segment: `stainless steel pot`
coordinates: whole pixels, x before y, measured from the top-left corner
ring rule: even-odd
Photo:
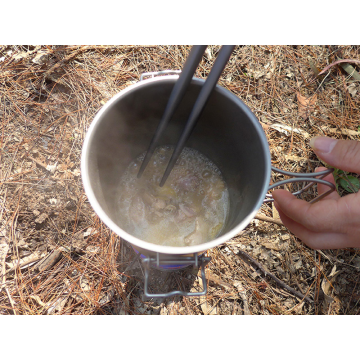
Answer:
[[[81,166],[82,179],[87,196],[93,208],[103,222],[123,239],[127,241],[140,253],[146,257],[144,264],[162,266],[169,264],[189,265],[202,265],[202,272],[207,259],[198,255],[231,239],[247,226],[254,217],[262,204],[268,190],[271,171],[271,160],[267,140],[263,130],[256,117],[242,101],[229,91],[217,85],[186,145],[199,151],[213,161],[219,168],[228,186],[230,198],[230,208],[228,220],[222,233],[215,239],[204,244],[186,247],[161,246],[141,240],[124,231],[118,224],[116,216],[117,199],[115,193],[122,174],[131,161],[146,151],[162,115],[178,75],[169,75],[143,80],[130,86],[113,97],[97,114],[88,131],[83,147]],[[162,145],[175,145],[182,131],[202,86],[204,81],[194,77],[185,96],[170,122],[161,140]],[[156,296],[147,292],[147,271],[145,281],[145,295]],[[180,290],[169,294],[159,294],[163,296],[179,294],[184,295]],[[185,295],[200,295],[206,292],[205,287],[202,293],[186,293]]]

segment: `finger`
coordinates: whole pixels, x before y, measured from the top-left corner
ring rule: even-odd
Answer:
[[[311,248],[316,249],[338,249],[355,246],[351,240],[347,236],[343,234],[331,233],[320,233],[309,230],[302,225],[296,222],[287,216],[282,212],[280,208],[277,208],[281,219],[284,225],[297,237],[302,240],[305,244]],[[275,201],[275,206],[277,206]]]
[[[323,160],[330,165],[336,168],[351,172],[360,173],[360,142],[353,140],[340,140],[324,137],[316,137],[310,140],[310,145],[314,150],[317,155]]]
[[[349,215],[347,210],[339,209],[339,201],[332,199],[328,199],[326,198],[316,203],[311,204],[303,200],[298,199],[288,191],[284,190],[275,190],[272,194],[279,208],[290,218],[296,222],[301,224],[309,230],[317,232],[337,232],[346,233],[346,227]]]
[[[318,194],[320,195],[328,191],[330,188],[329,186],[319,183],[317,184]],[[336,200],[340,198],[340,196],[337,192],[336,190],[335,190],[325,197],[327,198],[325,199],[332,199]],[[335,185],[335,181],[332,173],[323,178],[323,180],[327,181]],[[315,169],[315,172],[319,172],[327,170],[328,169],[324,167],[320,167]]]

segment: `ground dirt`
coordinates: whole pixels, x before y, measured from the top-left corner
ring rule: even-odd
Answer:
[[[206,296],[144,299],[144,268],[132,248],[104,225],[93,211],[84,192],[80,172],[80,160],[83,141],[87,130],[95,115],[112,96],[139,80],[143,72],[181,69],[191,46],[135,46],[0,46],[0,314],[359,314],[360,287],[359,281],[360,257],[358,249],[316,251],[307,247],[280,224],[276,210],[270,202],[263,205],[258,215],[243,232],[226,243],[206,252],[211,259],[206,268],[208,291]],[[282,169],[295,172],[313,172],[321,163],[309,147],[309,139],[316,135],[326,135],[344,139],[359,139],[360,91],[358,77],[359,63],[352,63],[352,70],[337,63],[318,76],[322,69],[340,59],[360,60],[360,46],[237,46],[219,81],[220,85],[231,91],[247,104],[261,122],[269,142],[273,165]],[[199,291],[204,286],[198,269],[189,268],[182,271],[168,272],[154,270],[150,271],[149,290],[162,292],[177,289]],[[207,78],[220,46],[209,46],[196,73],[198,78]],[[316,196],[316,186],[302,195],[306,201]],[[283,175],[272,173],[272,182],[283,179]],[[295,191],[299,185],[288,186]],[[267,217],[265,221],[259,219],[261,215]],[[347,193],[339,188],[342,195]]]

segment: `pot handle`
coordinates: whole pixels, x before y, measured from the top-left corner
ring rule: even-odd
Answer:
[[[141,74],[140,79],[140,81],[143,81],[145,77],[149,77],[154,78],[155,76],[166,75],[177,75],[181,73],[181,70],[164,70],[162,71],[152,72],[148,72]]]
[[[301,189],[291,194],[298,195],[305,191],[316,183],[320,183],[328,186],[330,189],[326,192],[316,197],[309,202],[314,203],[320,200],[332,192],[336,189],[333,183],[323,180],[325,176],[333,172],[334,169],[331,168],[321,172],[311,173],[294,173],[279,169],[273,166],[271,166],[272,171],[280,173],[287,176],[292,176],[292,178],[276,182],[270,186],[269,185],[268,191],[276,187],[283,185],[287,183],[300,182],[310,182]],[[274,201],[271,194],[266,194],[266,198],[263,202],[265,203]]]
[[[141,260],[144,265],[145,272],[144,279],[144,296],[151,298],[160,298],[173,296],[177,295],[184,296],[204,296],[207,292],[207,283],[205,275],[205,267],[211,259],[210,257],[206,257],[203,255],[194,254],[194,257],[182,257],[178,259],[165,260],[159,260],[159,256],[157,253],[157,258],[146,257]],[[178,290],[173,291],[166,293],[150,293],[148,289],[148,285],[149,275],[151,265],[156,265],[156,267],[167,265],[193,265],[194,268],[200,267],[202,280],[203,284],[203,291],[199,292],[189,292]]]

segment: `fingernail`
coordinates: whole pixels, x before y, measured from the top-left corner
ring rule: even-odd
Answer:
[[[319,151],[323,153],[330,153],[336,144],[337,140],[335,139],[324,137],[315,137],[310,140],[310,146],[315,150]]]

